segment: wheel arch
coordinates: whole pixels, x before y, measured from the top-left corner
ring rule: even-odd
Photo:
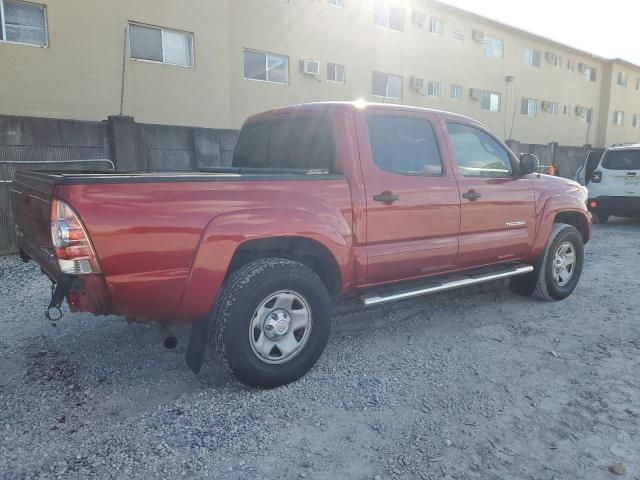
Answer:
[[[563,223],[571,225],[579,231],[585,245],[589,240],[589,224],[586,216],[582,213],[574,211],[563,211],[556,214],[554,218],[553,223]]]
[[[232,212],[215,218],[205,228],[193,258],[189,274],[176,316],[178,322],[190,323],[206,317],[214,305],[218,292],[228,275],[230,269],[235,270],[250,261],[279,252],[286,258],[298,261],[313,269],[328,286],[330,292],[336,295],[349,289],[353,281],[353,259],[351,230],[344,217],[333,212],[321,212],[315,213],[297,210],[265,208]]]
[[[322,280],[333,298],[337,297],[341,290],[342,280],[340,270],[335,258],[323,244],[316,240],[304,236],[292,235],[250,239],[245,241],[238,245],[231,259],[225,276],[225,280],[232,274],[243,266],[257,259],[269,257],[279,257],[299,262],[314,271]]]

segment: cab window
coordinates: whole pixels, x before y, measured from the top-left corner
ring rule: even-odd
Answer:
[[[454,123],[447,123],[447,128],[461,175],[467,177],[506,178],[512,177],[512,167],[509,154],[495,139],[480,129],[466,125]]]
[[[242,128],[236,146],[232,165],[236,167],[319,170],[333,171],[335,167],[336,150],[331,121],[326,118],[297,116],[292,116],[284,118],[278,118],[247,124]]]
[[[442,176],[442,162],[436,136],[430,122],[424,119],[416,118],[389,116],[374,116],[369,118],[368,125],[371,150],[374,164],[383,171],[406,175]]]

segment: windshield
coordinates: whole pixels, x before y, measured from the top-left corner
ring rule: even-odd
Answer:
[[[640,170],[640,149],[636,150],[626,150],[610,151],[606,154],[602,164],[603,168],[613,170]]]

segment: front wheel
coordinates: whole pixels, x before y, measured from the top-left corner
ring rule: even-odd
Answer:
[[[271,388],[290,383],[305,375],[315,364],[325,347],[329,336],[331,316],[331,300],[326,287],[317,274],[307,267],[297,262],[279,258],[267,258],[251,262],[234,273],[226,282],[216,308],[214,336],[214,345],[218,358],[227,365],[241,382],[252,387]]]
[[[530,274],[512,279],[511,288],[515,293],[526,295],[534,295],[543,300],[562,300],[568,297],[575,289],[581,276],[584,260],[584,248],[582,238],[578,230],[571,225],[560,223],[555,223],[548,239],[543,255],[536,267],[535,271]]]
[[[582,238],[578,230],[570,225],[559,223],[554,225],[548,240],[541,266],[535,292],[536,297],[546,300],[561,300],[567,298],[576,287],[581,276],[584,260],[584,248]]]

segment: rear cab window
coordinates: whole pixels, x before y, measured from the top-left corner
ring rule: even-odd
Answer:
[[[640,170],[640,149],[635,149],[633,150],[611,150],[606,153],[602,161],[602,168],[610,170],[624,170],[628,171],[635,170]]]
[[[481,129],[460,123],[447,122],[446,127],[454,152],[460,174],[465,177],[504,178],[511,178],[513,174],[513,168],[510,155],[497,141]]]
[[[241,131],[235,148],[232,166],[243,168],[290,169],[317,170],[335,172],[336,150],[332,124],[326,116],[310,116],[297,114],[280,117],[275,117],[246,124]]]
[[[405,175],[441,176],[443,172],[441,157],[437,139],[431,124],[428,120],[420,118],[393,116],[373,116],[368,119],[369,136],[373,162],[382,171]]]

